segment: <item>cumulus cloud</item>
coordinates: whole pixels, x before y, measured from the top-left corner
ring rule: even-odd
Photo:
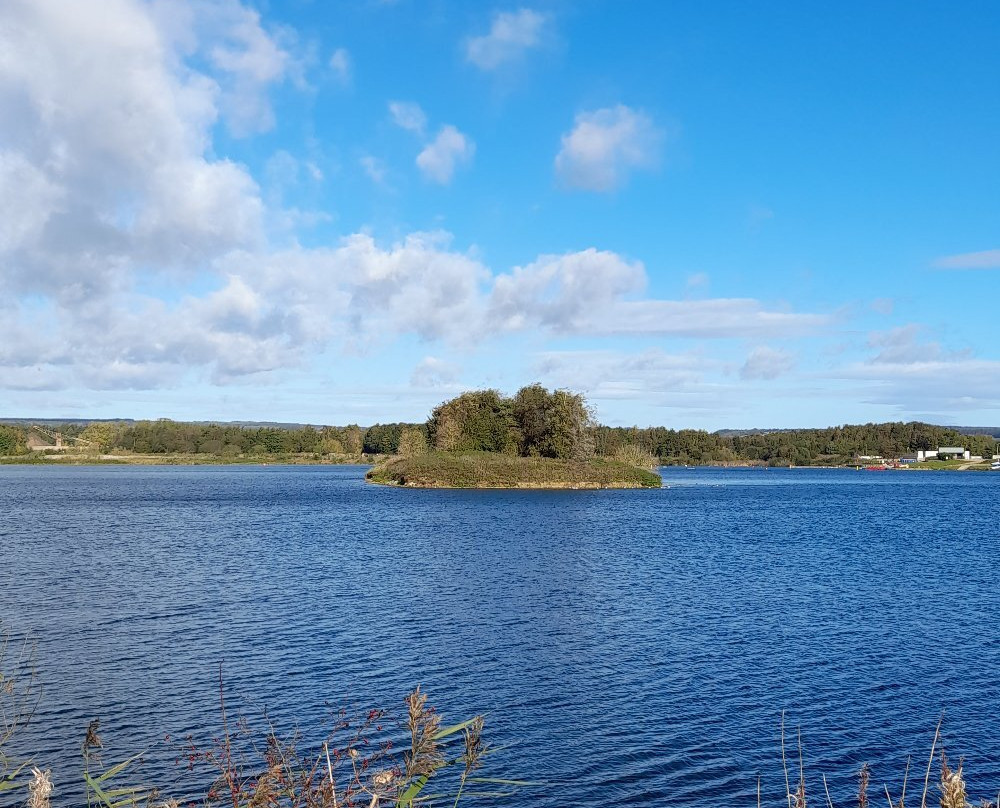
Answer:
[[[435,139],[424,148],[417,156],[416,163],[426,179],[439,184],[449,184],[457,167],[470,163],[475,152],[475,144],[465,135],[451,125],[445,125],[439,132]]]
[[[785,350],[772,348],[765,346],[758,346],[751,351],[740,371],[740,377],[749,380],[769,380],[774,379],[792,370],[795,366],[795,359],[793,355]]]
[[[489,320],[498,330],[518,330],[528,328],[544,328],[559,334],[672,336],[706,338],[780,336],[815,331],[834,322],[831,316],[768,310],[758,300],[721,298],[690,300],[636,299],[646,284],[645,270],[641,262],[631,262],[612,252],[589,249],[560,256],[543,256],[534,262],[497,277],[490,303]]]
[[[336,49],[332,54],[329,61],[329,66],[334,79],[340,84],[345,87],[350,85],[352,80],[352,62],[349,51],[342,47]]]
[[[318,168],[285,152],[276,153],[265,169],[267,200],[246,167],[216,155],[212,136],[218,121],[264,124],[267,88],[292,72],[290,57],[257,16],[234,1],[179,2],[13,0],[0,8],[0,118],[5,123],[0,155],[0,319],[0,384],[24,389],[165,387],[195,373],[222,384],[290,368],[322,350],[364,351],[406,334],[430,342],[467,346],[510,333],[538,329],[554,334],[766,335],[801,331],[826,320],[821,316],[770,310],[759,301],[663,301],[643,298],[646,275],[641,263],[595,249],[539,258],[499,275],[441,233],[412,233],[388,245],[360,232],[323,247],[275,247],[267,241],[265,224],[299,213],[279,208],[282,183],[320,180]],[[447,125],[416,161],[431,180],[445,183],[474,152],[472,142]],[[389,108],[397,122],[419,134],[427,125],[420,107],[398,104]],[[447,379],[448,367],[427,363],[415,377],[426,382]],[[379,179],[380,163],[362,161],[370,175]],[[227,96],[244,94],[243,111]]]
[[[427,124],[427,117],[422,108],[417,104],[412,102],[389,101],[388,108],[393,121],[397,126],[422,136],[426,130]]]
[[[645,272],[641,263],[627,261],[615,253],[591,249],[563,255],[546,255],[523,267],[516,267],[511,273],[497,276],[490,302],[490,322],[499,330],[518,330],[528,327],[546,327],[559,332],[584,331],[590,322],[627,294],[640,291],[645,286]],[[598,314],[594,308],[604,310]]]
[[[549,19],[547,15],[525,8],[512,12],[503,12],[495,14],[488,34],[469,38],[465,44],[466,59],[484,71],[493,71],[505,65],[520,59],[527,50],[538,47],[542,42],[544,29]]]
[[[471,139],[452,125],[444,125],[432,141],[427,142],[416,158],[416,165],[427,180],[443,185],[450,184],[457,167],[471,162],[475,152],[475,145]],[[424,139],[428,123],[427,116],[419,105],[411,102],[391,101],[388,105],[393,122],[398,126],[419,136]]]
[[[0,232],[4,279],[14,291],[62,295],[95,294],[115,287],[133,265],[196,265],[224,249],[254,243],[261,229],[262,205],[256,183],[242,165],[209,156],[210,129],[219,115],[220,85],[210,76],[171,66],[176,55],[144,5],[123,0],[66,4],[44,1],[6,3],[0,28],[0,50],[8,57],[0,61],[0,119],[5,121],[4,143],[0,149],[0,198],[4,214]],[[218,60],[237,59],[234,44]]]
[[[646,114],[622,105],[577,114],[573,129],[562,137],[561,149],[555,159],[556,173],[565,186],[572,189],[602,192],[610,191],[623,186],[633,170],[654,168],[658,165],[663,134]]]
[[[1000,249],[989,250],[955,255],[939,258],[932,263],[935,267],[943,269],[1000,269]]]
[[[420,232],[387,247],[378,246],[371,236],[358,234],[345,238],[336,247],[311,249],[297,247],[275,252],[232,251],[212,262],[221,283],[210,293],[188,294],[172,305],[134,292],[122,291],[95,299],[80,308],[49,302],[40,313],[22,308],[3,320],[0,367],[37,368],[61,379],[63,385],[151,387],[169,383],[188,370],[203,368],[217,384],[300,364],[307,352],[320,350],[331,343],[343,349],[362,351],[403,334],[458,343],[484,336],[474,330],[483,319],[482,307],[490,272],[473,258],[450,249],[446,235]],[[32,327],[33,319],[47,323],[43,331]]]
[[[286,46],[295,38],[289,30],[265,31],[258,12],[235,0],[155,0],[145,8],[167,51],[160,56],[202,59],[209,67],[212,80],[218,88],[218,107],[231,133],[237,136],[245,136],[270,130],[274,124],[274,116],[268,96],[268,89],[290,77],[301,85],[301,65]],[[135,5],[133,1],[112,0],[103,18],[98,14],[92,18],[96,21],[111,19],[117,23],[119,10],[122,5]],[[94,0],[79,4],[85,11]]]

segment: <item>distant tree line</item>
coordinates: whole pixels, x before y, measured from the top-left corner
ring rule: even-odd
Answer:
[[[963,434],[951,429],[918,422],[893,422],[838,426],[819,429],[781,430],[728,435],[697,430],[674,430],[661,427],[629,428],[596,427],[595,436],[598,454],[613,455],[621,445],[637,445],[668,463],[701,463],[750,462],[770,465],[837,464],[865,455],[893,458],[920,450],[935,449],[941,446],[962,446],[975,455],[989,456],[996,451],[997,441],[992,436]]]
[[[771,465],[840,464],[862,455],[892,457],[942,446],[963,446],[975,455],[989,456],[998,450],[995,436],[965,434],[955,430],[919,422],[848,425],[817,429],[758,431],[747,433],[710,433],[702,430],[603,426],[595,424],[584,397],[564,390],[550,391],[535,383],[508,397],[495,390],[468,391],[436,407],[426,423],[390,423],[362,426],[289,428],[187,423],[164,419],[154,421],[69,423],[49,429],[68,438],[80,438],[85,449],[107,453],[118,451],[142,454],[202,454],[226,457],[296,454],[353,456],[383,454],[416,454],[427,450],[500,452],[515,455],[558,458],[617,457],[639,452],[668,464],[755,463]],[[27,453],[28,425],[0,423],[0,456]]]
[[[26,435],[25,429],[14,426],[4,425],[0,424],[0,455],[8,456],[24,454],[27,450]]]

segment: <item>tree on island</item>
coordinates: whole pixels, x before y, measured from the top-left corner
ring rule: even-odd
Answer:
[[[431,447],[440,451],[482,451],[515,455],[564,459],[583,459],[594,455],[593,424],[591,413],[582,395],[563,390],[549,391],[538,383],[523,388],[511,399],[492,389],[467,392],[436,407],[427,424],[428,440]]]

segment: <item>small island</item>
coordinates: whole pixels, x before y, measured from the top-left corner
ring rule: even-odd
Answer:
[[[633,488],[660,488],[662,478],[652,470],[657,464],[656,458],[634,446],[611,457],[595,456],[592,415],[582,396],[563,390],[548,391],[538,383],[522,388],[514,397],[508,399],[495,390],[469,391],[435,408],[424,429],[410,428],[400,434],[399,453],[377,463],[367,474],[365,479],[378,484],[428,488],[576,489]]]
[[[651,471],[606,458],[594,458],[583,460],[569,460],[523,457],[484,452],[462,453],[431,452],[413,456],[392,456],[373,467],[367,474],[367,480],[378,484],[430,488],[586,489],[627,488],[659,488],[662,483],[660,476]]]

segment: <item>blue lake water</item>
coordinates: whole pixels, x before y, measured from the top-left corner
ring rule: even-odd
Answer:
[[[994,798],[1000,788],[1000,737],[995,728],[1000,689],[1000,474],[812,470],[663,469],[664,490],[527,492],[398,490],[365,485],[362,467],[228,467],[0,467],[0,620],[36,638],[43,699],[21,746],[56,772],[59,800],[76,797],[69,779],[88,720],[99,715],[109,756],[150,747],[148,772],[168,785],[176,776],[162,734],[217,731],[218,668],[223,660],[226,690],[250,712],[266,707],[275,723],[317,733],[334,705],[394,705],[418,681],[449,719],[488,709],[487,730],[493,742],[513,744],[491,763],[491,773],[544,781],[513,800],[524,806],[755,805],[758,774],[766,798],[784,794],[778,730],[782,710],[792,731],[801,726],[809,788],[818,800],[825,772],[838,805],[850,798],[861,761],[872,763],[874,786],[898,789],[908,754],[921,778],[940,711],[947,750],[965,758],[972,799]]]

